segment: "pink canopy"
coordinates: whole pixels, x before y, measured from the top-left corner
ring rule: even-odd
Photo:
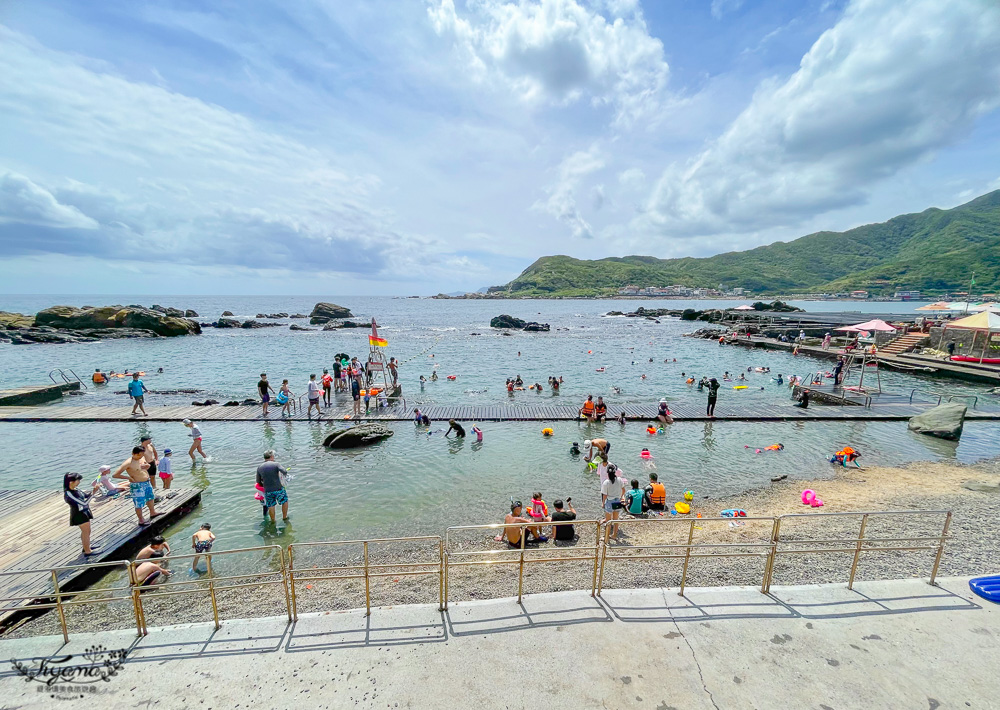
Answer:
[[[880,319],[875,319],[870,321],[849,326],[838,328],[835,330],[849,332],[872,331],[881,331],[885,332],[897,330],[897,329]]]

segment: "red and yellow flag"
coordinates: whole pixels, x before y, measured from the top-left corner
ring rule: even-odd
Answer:
[[[372,320],[372,331],[369,337],[369,343],[371,346],[386,347],[388,343],[386,339],[380,337],[377,331],[377,325],[374,317]]]

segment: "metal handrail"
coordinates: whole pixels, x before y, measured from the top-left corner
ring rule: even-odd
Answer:
[[[947,401],[950,403],[953,399],[958,398],[967,400],[971,397],[973,400],[972,409],[976,409],[976,405],[978,404],[978,395],[954,395],[949,397]]]
[[[438,536],[413,536],[413,537],[297,543],[288,544],[288,565],[287,572],[291,600],[290,615],[294,620],[298,620],[296,581],[321,581],[351,579],[365,579],[366,616],[371,614],[370,578],[409,576],[424,576],[437,573],[439,580],[439,611],[445,608],[444,593],[444,568],[443,564],[444,550],[442,538]],[[397,543],[406,541],[437,541],[437,561],[404,563],[370,564],[369,544]],[[298,548],[337,547],[362,544],[362,565],[340,565],[333,567],[316,567],[298,570],[294,566],[294,550]],[[409,568],[413,567],[432,568],[413,571],[371,572],[372,569]],[[320,574],[333,571],[360,571],[360,574],[342,574],[338,575]]]
[[[288,570],[284,557],[284,549],[279,545],[271,545],[213,552],[195,553],[158,558],[159,561],[148,559],[135,560],[129,564],[132,596],[134,602],[139,634],[145,636],[148,632],[143,599],[182,595],[207,591],[210,597],[214,621],[216,629],[221,628],[216,591],[220,589],[225,590],[240,588],[280,584],[283,588],[289,621],[292,615],[287,576]],[[207,576],[193,580],[182,580],[169,584],[150,586],[144,586],[138,583],[135,571],[139,565],[149,562],[159,563],[191,559],[197,557],[206,557]],[[277,551],[280,567],[277,571],[271,570],[217,577],[214,572],[212,562],[213,558],[225,558],[232,555],[269,550]],[[255,581],[236,584],[227,584],[217,587],[217,581],[251,580]],[[278,575],[277,579],[260,580],[261,577]],[[189,587],[193,585],[195,588],[175,589],[179,587]],[[175,591],[161,591],[172,587]]]
[[[125,560],[115,562],[101,562],[71,565],[42,569],[16,570],[1,570],[0,576],[34,575],[51,575],[52,589],[51,597],[42,596],[41,599],[52,598],[52,602],[33,603],[41,597],[37,595],[6,597],[0,598],[0,603],[15,602],[28,602],[28,605],[6,606],[0,607],[0,615],[13,612],[57,609],[64,641],[68,643],[69,639],[65,613],[65,607],[87,604],[106,604],[125,601],[134,603],[131,591],[133,579],[129,563]],[[124,587],[107,587],[96,590],[62,590],[59,585],[59,572],[81,569],[108,568],[119,567],[126,573],[128,582]],[[83,602],[73,599],[80,594],[104,594],[99,598],[89,598]],[[137,630],[141,631],[138,625],[138,611],[134,609],[136,616]],[[122,592],[122,596],[116,596],[115,592]],[[65,597],[70,597],[71,601],[64,601]]]
[[[449,600],[449,571],[451,567],[499,564],[517,564],[519,568],[518,577],[518,593],[517,597],[519,604],[523,595],[523,581],[525,564],[533,564],[547,562],[593,561],[591,596],[595,596],[602,541],[601,528],[602,520],[573,520],[571,521],[511,523],[469,526],[454,526],[447,529],[443,550],[444,578],[443,609],[447,611]],[[556,557],[525,557],[525,552],[541,552],[541,550],[531,550],[525,548],[527,528],[556,527],[568,525],[595,526],[595,540],[593,546],[575,546],[571,549],[582,549],[590,554]],[[497,550],[468,551],[452,551],[451,546],[452,533],[473,530],[506,530],[512,528],[520,528],[519,547]],[[452,562],[450,558],[488,555],[494,557],[504,557],[515,554],[517,559],[495,559],[482,561]],[[504,545],[508,540],[505,534]]]
[[[55,368],[49,371],[48,376],[54,384],[59,385],[59,383],[52,374],[54,373],[58,373],[62,379],[64,384],[71,384],[72,380],[66,375],[63,369],[59,368]],[[65,368],[70,371],[77,382],[85,389],[89,389],[86,383],[70,368]]]

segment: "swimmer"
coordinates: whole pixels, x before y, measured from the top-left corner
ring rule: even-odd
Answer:
[[[438,380],[438,376],[436,371],[432,371],[432,374],[430,378],[430,381],[435,382]]]
[[[641,376],[641,380],[645,380],[647,379],[647,375],[646,374],[642,374]]]
[[[483,433],[481,429],[477,426],[472,426],[472,430],[476,435],[477,443],[482,443],[483,439]]]
[[[620,425],[624,426],[626,423],[626,414],[623,410],[618,417],[617,420]]]
[[[581,452],[578,442],[573,441],[571,444],[570,451],[571,455],[579,455]]]

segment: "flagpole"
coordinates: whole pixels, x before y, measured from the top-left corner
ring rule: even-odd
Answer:
[[[972,294],[972,290],[975,283],[974,275],[974,271],[971,276],[970,283],[969,291],[967,295],[966,304],[964,314],[967,315]]]

